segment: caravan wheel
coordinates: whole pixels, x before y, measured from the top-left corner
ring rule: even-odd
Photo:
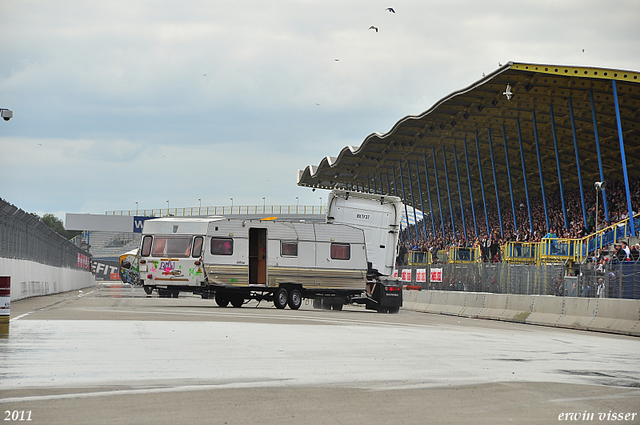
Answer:
[[[244,303],[244,299],[241,297],[234,297],[231,301],[232,306],[236,308],[241,308]]]
[[[144,291],[147,295],[151,295],[153,290],[153,288],[152,287],[148,285],[144,285],[143,287]]]
[[[288,297],[288,304],[291,309],[296,310],[300,308],[302,304],[302,297],[301,292],[297,289],[293,289],[290,293]]]
[[[288,300],[288,294],[287,290],[283,288],[279,288],[275,293],[274,298],[274,305],[279,309],[283,309],[286,307]]]
[[[217,292],[215,294],[215,300],[216,304],[220,307],[227,307],[227,306],[229,303],[229,299],[222,295],[221,293]]]

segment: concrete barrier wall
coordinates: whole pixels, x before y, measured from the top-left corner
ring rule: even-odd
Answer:
[[[53,294],[78,289],[84,288],[95,285],[95,279],[91,272],[84,270],[57,267],[45,265],[27,260],[18,260],[14,259],[0,258],[0,276],[11,276],[11,300],[13,301],[29,297]]]
[[[640,300],[581,298],[546,296],[483,293],[448,291],[410,291],[404,291],[404,308],[414,311],[525,323],[585,330],[607,332],[640,336]]]

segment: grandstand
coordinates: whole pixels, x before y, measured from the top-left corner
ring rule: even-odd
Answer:
[[[400,264],[408,263],[411,256],[430,262],[502,262],[539,267],[546,265],[561,265],[565,276],[585,273],[595,260],[613,263],[615,244],[623,240],[634,244],[640,228],[640,137],[640,72],[612,69],[509,62],[484,78],[443,98],[423,113],[402,118],[385,134],[374,133],[366,137],[359,147],[346,146],[337,157],[326,157],[298,172],[298,186],[329,189],[338,188],[401,197],[406,205],[424,212],[426,219],[405,226],[402,233],[403,253]],[[623,273],[608,266],[606,277],[611,289],[621,282]],[[595,182],[606,182],[596,189]],[[634,268],[634,279],[640,280]]]
[[[141,233],[106,231],[85,231],[79,238],[89,244],[89,251],[92,255],[94,259],[115,260],[121,255],[134,249],[138,248],[140,241]]]

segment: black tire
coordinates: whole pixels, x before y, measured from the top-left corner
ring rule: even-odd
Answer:
[[[229,299],[222,294],[217,292],[216,291],[215,297],[215,301],[218,306],[223,308],[228,306],[229,303]]]
[[[302,297],[301,292],[297,289],[292,289],[288,296],[288,304],[290,308],[290,309],[295,310],[299,309],[301,307],[302,303]]]
[[[171,291],[171,297],[174,298],[178,298],[179,296],[179,291]]]
[[[343,304],[340,302],[336,303],[335,302],[332,306],[334,311],[341,311],[343,308]]]
[[[283,309],[286,307],[288,300],[288,293],[286,289],[284,288],[278,288],[275,293],[273,302],[277,309]]]
[[[242,307],[242,306],[244,303],[244,299],[240,297],[235,297],[230,300],[233,307],[238,308]]]
[[[158,289],[158,294],[159,298],[170,298],[171,296],[171,291],[167,289]]]
[[[399,307],[389,307],[388,310],[389,313],[392,314],[397,314],[399,311]]]
[[[145,285],[143,287],[144,292],[148,295],[151,295],[153,290],[153,288],[151,286]]]

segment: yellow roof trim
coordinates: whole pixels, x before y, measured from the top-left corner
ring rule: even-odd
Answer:
[[[559,66],[547,65],[514,63],[509,67],[512,69],[557,75],[572,77],[576,77],[595,78],[612,80],[633,82],[640,83],[640,73],[638,72],[610,69],[583,67]]]

